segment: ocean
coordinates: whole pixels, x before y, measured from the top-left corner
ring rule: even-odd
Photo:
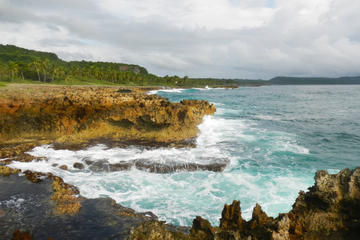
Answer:
[[[93,146],[80,151],[54,150],[50,144],[34,148],[29,154],[39,157],[47,157],[47,161],[25,163],[13,162],[11,166],[25,170],[50,172],[61,177],[67,182],[78,187],[82,195],[87,198],[108,197],[115,199],[118,203],[142,212],[150,211],[154,213],[162,220],[177,225],[191,226],[193,220],[197,215],[207,219],[214,225],[218,225],[224,203],[230,203],[234,200],[240,200],[243,216],[248,220],[251,216],[253,207],[258,202],[267,214],[275,217],[280,213],[289,211],[300,190],[305,190],[314,184],[314,173],[321,168],[335,174],[343,168],[352,168],[360,166],[360,85],[311,85],[307,86],[279,86],[243,87],[236,89],[171,89],[152,92],[177,102],[183,99],[203,99],[215,104],[217,110],[214,116],[206,116],[199,128],[200,132],[197,138],[195,148],[148,148],[132,146],[127,148],[108,148],[103,145]],[[106,160],[111,163],[141,159],[146,159],[151,162],[214,163],[226,162],[227,166],[223,172],[198,171],[192,172],[183,171],[165,174],[152,173],[135,169],[122,172],[94,172],[86,168],[82,170],[72,169],[73,163],[83,161],[85,158],[94,161]],[[69,171],[65,171],[53,166],[54,163],[69,165]]]

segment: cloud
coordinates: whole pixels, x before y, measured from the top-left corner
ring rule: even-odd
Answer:
[[[55,52],[66,60],[81,59],[126,62],[144,65],[150,72],[161,75],[172,74],[202,77],[255,78],[268,78],[279,75],[302,76],[325,76],[360,75],[360,31],[360,14],[360,2],[355,0],[301,0],[185,0],[181,1],[159,0],[150,1],[142,0],[127,1],[123,0],[85,0],[81,1],[67,0],[62,1],[46,0],[29,1],[25,0],[0,0],[0,43],[13,44],[28,48]]]

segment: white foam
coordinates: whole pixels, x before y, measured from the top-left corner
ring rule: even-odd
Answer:
[[[269,215],[276,216],[280,210],[284,211],[290,208],[300,189],[304,189],[311,184],[307,179],[312,179],[312,173],[309,173],[309,178],[298,176],[287,169],[288,165],[282,167],[268,165],[276,160],[270,159],[272,153],[278,151],[293,151],[297,153],[307,153],[306,149],[298,145],[295,140],[295,136],[280,132],[271,132],[264,129],[259,129],[252,122],[238,119],[226,119],[216,116],[206,116],[199,126],[200,134],[196,140],[197,148],[169,148],[147,149],[133,147],[108,149],[105,145],[98,145],[81,151],[55,150],[50,146],[46,145],[34,148],[29,154],[39,157],[46,157],[46,160],[26,163],[18,162],[11,163],[10,167],[26,170],[50,172],[61,177],[67,182],[79,187],[81,194],[88,198],[111,197],[121,204],[139,211],[152,211],[162,219],[175,224],[186,225],[191,225],[193,218],[198,215],[206,218],[217,225],[224,203],[230,203],[235,199],[241,200],[241,205],[245,218],[251,218],[252,209],[256,202],[260,203]],[[169,174],[156,174],[138,170],[133,167],[130,171],[118,172],[92,172],[86,166],[84,170],[74,169],[72,164],[88,159],[95,161],[106,160],[112,163],[137,159],[146,159],[157,163],[178,162],[185,162],[206,163],[223,159],[230,159],[230,165],[221,173],[203,171],[197,172],[177,172]],[[68,171],[59,169],[59,165],[67,165]]]
[[[281,121],[282,119],[283,118],[269,115],[256,115],[255,118],[258,119],[262,120],[275,121]]]
[[[180,93],[184,91],[185,90],[187,89],[177,88],[173,88],[171,89],[164,89],[152,90],[147,93],[148,95],[157,94],[159,92],[175,93]]]

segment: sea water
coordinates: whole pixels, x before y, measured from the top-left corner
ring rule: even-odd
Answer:
[[[46,157],[47,160],[28,163],[13,162],[11,166],[25,170],[50,172],[63,178],[67,182],[78,187],[82,195],[88,198],[111,197],[121,204],[139,211],[152,211],[161,219],[173,224],[190,226],[194,218],[199,215],[209,220],[213,224],[218,224],[224,204],[229,203],[236,199],[241,201],[243,216],[249,220],[255,203],[259,203],[267,214],[276,217],[279,213],[289,211],[300,190],[306,191],[314,182],[314,173],[318,170],[323,169],[335,173],[344,168],[353,168],[360,165],[360,86],[266,86],[262,87],[246,87],[235,89],[180,89],[155,91],[148,94],[156,93],[175,102],[185,99],[205,99],[216,105],[217,110],[214,116],[206,116],[200,126],[195,148],[146,148],[133,146],[126,148],[108,148],[102,144],[78,151],[55,150],[49,145],[37,147],[29,153],[35,156]],[[225,161],[228,165],[223,172],[198,171],[194,172],[183,171],[166,174],[152,173],[135,169],[121,172],[94,172],[87,168],[80,170],[72,168],[74,162],[83,162],[85,158],[94,161],[106,160],[111,163],[143,159],[159,163],[182,162],[208,163]],[[54,163],[68,166],[68,171],[59,169]]]

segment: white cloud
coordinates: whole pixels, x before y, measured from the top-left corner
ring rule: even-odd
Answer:
[[[97,1],[93,0],[73,1],[39,0],[31,2],[24,0],[0,0],[0,43],[15,44],[23,47],[55,52],[65,59],[77,59],[102,60],[135,63],[143,65],[151,72],[163,75],[172,74],[207,77],[269,78],[277,75],[322,76],[360,75],[360,20],[360,1],[354,0],[275,0],[185,0],[181,1],[161,0],[148,1],[144,0],[109,0]]]
[[[220,0],[185,0],[181,1],[157,0],[153,1],[141,0],[137,1],[117,0],[105,0],[98,3],[102,8],[109,12],[114,16],[129,21],[141,21],[146,22],[153,19],[167,23],[180,28],[204,28],[209,30],[218,29],[234,29],[258,27],[262,26],[268,22],[275,10],[257,4],[253,6],[249,4],[236,5],[228,1]]]

